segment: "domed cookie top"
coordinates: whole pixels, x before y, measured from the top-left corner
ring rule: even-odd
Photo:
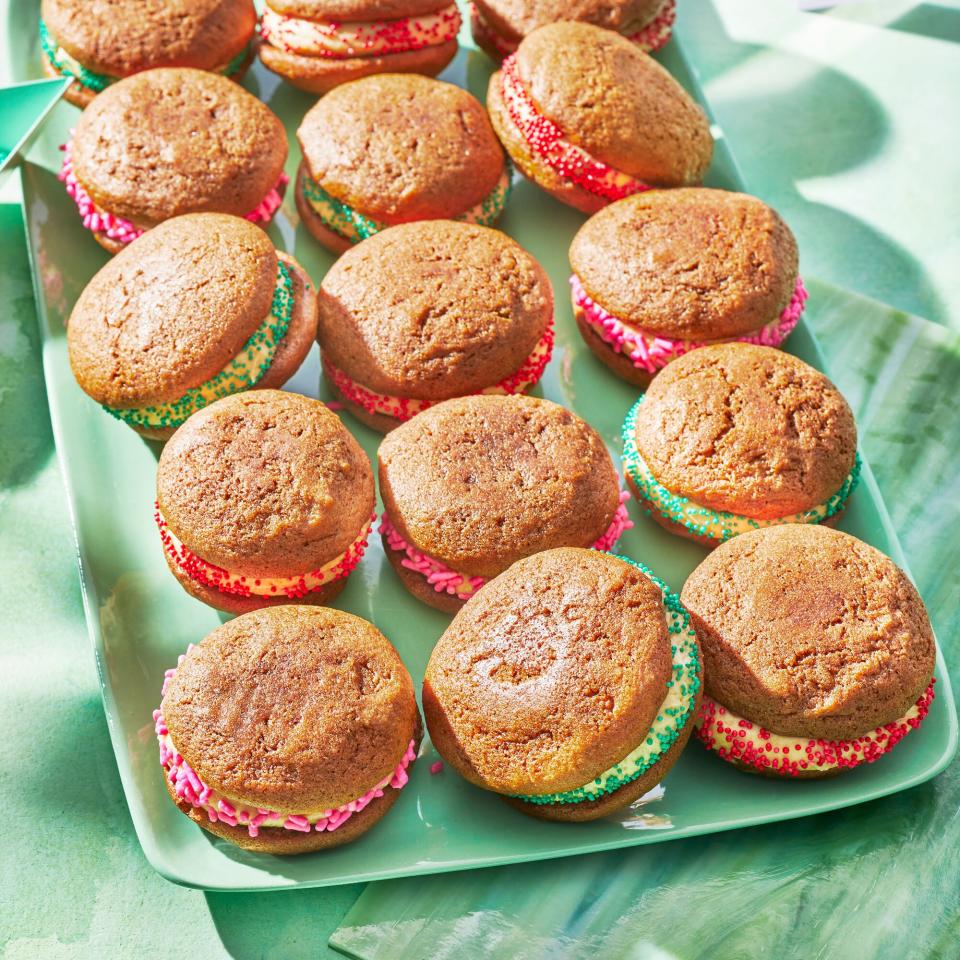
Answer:
[[[157,498],[165,550],[182,573],[230,596],[262,600],[303,597],[311,591],[346,575],[362,554],[374,504],[374,481],[367,456],[336,416],[318,401],[292,393],[259,389],[221,400],[193,415],[165,446],[158,465]],[[267,589],[275,581],[282,582],[278,590]]]
[[[322,98],[306,115],[297,133],[305,159],[298,183],[300,208],[309,225],[319,218],[321,228],[340,240],[340,250],[388,225],[426,219],[464,219],[489,226],[501,212],[509,187],[504,157],[482,105],[463,88],[416,75],[384,74],[344,84]],[[325,242],[325,234],[314,231]]]
[[[441,753],[470,782],[523,801],[521,809],[554,819],[588,819],[631,802],[638,794],[631,787],[649,773],[657,783],[671,763],[670,748],[689,734],[699,685],[699,664],[695,638],[675,597],[631,561],[595,551],[566,548],[546,551],[517,562],[493,581],[458,613],[432,652],[424,680],[424,708],[433,743]]]
[[[420,737],[420,723],[411,678],[393,647],[373,625],[350,614],[326,608],[281,606],[240,616],[215,630],[187,653],[167,676],[161,708],[155,715],[161,757],[175,800],[202,826],[246,847],[291,854],[348,840],[380,818],[405,783]]]
[[[235,77],[244,71],[252,55],[250,45],[258,19],[252,0],[65,0],[43,0],[41,6],[40,39],[48,71],[76,79],[66,97],[84,107],[95,95],[119,79],[147,69],[159,67],[192,67]]]
[[[386,420],[387,429],[439,400],[480,392],[519,393],[536,382],[549,359],[552,345],[553,299],[550,281],[540,264],[513,240],[498,231],[471,224],[436,219],[389,228],[346,252],[327,273],[320,290],[320,340],[325,370],[347,400],[369,414]]]
[[[665,69],[620,35],[587,24],[562,21],[533,31],[491,80],[487,101],[496,131],[523,173],[560,199],[589,213],[621,197],[655,186],[672,187],[697,183],[706,171],[712,155],[712,140],[706,115]]]
[[[267,221],[280,202],[268,210],[259,209],[280,181],[288,148],[282,122],[261,102],[236,84],[216,74],[185,68],[160,68],[125,78],[107,89],[81,116],[70,142],[65,176],[89,228],[121,243],[133,239],[139,232],[171,217],[191,212],[215,211]],[[124,220],[133,228],[116,237],[109,236],[109,224]]]
[[[818,522],[840,511],[857,480],[856,429],[850,408],[835,386],[823,375],[795,357],[773,348],[730,342],[696,350],[672,362],[654,381],[624,423],[624,460],[626,473],[635,490],[664,516],[696,533],[720,539],[766,522]]]
[[[711,553],[689,578],[681,594],[703,645],[707,693],[700,734],[708,744],[748,766],[796,775],[833,772],[877,759],[923,719],[931,698],[936,645],[924,605],[909,579],[887,556],[853,537],[826,527],[790,525],[755,531],[735,538]],[[746,730],[731,753],[727,727]]]
[[[67,330],[70,363],[80,386],[110,412],[149,436],[166,437],[195,410],[222,396],[259,384],[280,385],[297,369],[307,353],[316,329],[316,300],[312,284],[298,263],[285,254],[278,254],[264,231],[244,219],[220,214],[190,214],[162,223],[101,268],[83,291],[72,311]]]
[[[616,472],[600,437],[588,424],[557,404],[530,397],[476,396],[444,401],[390,432],[379,448],[379,475],[386,519],[388,552],[409,550],[450,570],[452,578],[431,579],[436,592],[445,591],[462,599],[519,558],[556,546],[599,546],[608,550],[629,523],[620,502]]]

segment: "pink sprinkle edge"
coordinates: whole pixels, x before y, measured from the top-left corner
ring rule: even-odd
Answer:
[[[58,176],[76,205],[84,227],[96,233],[100,233],[113,240],[126,244],[138,239],[145,231],[128,220],[98,209],[75,175],[72,163],[72,139],[60,147],[64,154],[62,166]],[[286,173],[281,173],[277,183],[245,218],[254,223],[268,223],[280,207],[289,178]]]
[[[238,809],[224,799],[220,799],[215,809],[208,801],[213,791],[199,777],[179,753],[168,748],[164,741],[169,732],[160,708],[153,711],[154,728],[158,739],[160,762],[178,800],[187,801],[193,808],[204,808],[211,822],[221,821],[231,826],[246,825],[250,837],[257,837],[262,823],[268,819],[279,819],[281,814],[266,808]],[[332,832],[344,824],[354,814],[360,812],[375,799],[383,796],[386,788],[402,789],[409,780],[408,767],[416,758],[416,743],[411,740],[403,756],[393,772],[364,794],[346,804],[324,811],[322,817],[311,825],[307,816],[295,814],[286,816],[281,829],[308,833],[312,830]],[[165,671],[161,697],[165,694],[176,672],[176,667]],[[183,662],[185,655],[178,657],[177,667]],[[194,647],[190,644],[187,653]]]
[[[636,368],[655,373],[676,358],[695,349],[710,345],[711,341],[694,341],[655,337],[648,341],[643,335],[638,341],[630,336],[624,323],[607,311],[588,296],[579,278],[574,274],[569,278],[574,306],[582,311],[585,319],[597,333],[614,351],[628,356]],[[809,294],[798,276],[792,296],[775,325],[763,328],[755,333],[733,338],[737,342],[779,347],[794,330],[803,312]],[[627,342],[628,338],[635,348],[631,349]]]
[[[453,570],[441,562],[418,550],[402,537],[384,511],[378,530],[391,549],[406,554],[401,561],[402,566],[424,576],[438,593],[446,592],[464,601],[485,585],[486,579],[478,576],[467,577]],[[593,550],[609,551],[623,533],[635,525],[629,518],[626,505],[630,495],[626,490],[619,493],[619,503],[607,531],[591,545]],[[460,589],[465,582],[473,588],[465,593]]]

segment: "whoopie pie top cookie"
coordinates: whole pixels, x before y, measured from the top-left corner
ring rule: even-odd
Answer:
[[[430,220],[392,227],[367,239],[345,253],[326,274],[319,293],[321,320],[318,333],[325,374],[353,412],[374,428],[388,430],[443,399],[477,393],[508,394],[524,392],[539,380],[553,352],[553,296],[549,278],[539,263],[516,242],[497,230],[456,221]]]
[[[634,494],[658,522],[677,533],[712,545],[755,528],[787,523],[804,524],[826,522],[843,510],[859,479],[860,460],[856,450],[857,434],[852,412],[842,395],[824,375],[783,350],[743,343],[726,343],[695,350],[670,363],[653,381],[628,414],[623,427],[623,460],[625,477]]]
[[[911,581],[888,557],[850,535],[824,527],[791,525],[752,531],[720,546],[690,575],[681,595],[698,633],[704,656],[706,691],[697,722],[699,739],[726,759],[751,771],[802,777],[827,775],[878,759],[921,723],[933,698],[935,641],[924,605]]]
[[[572,299],[577,323],[586,342],[601,360],[626,379],[642,385],[677,356],[708,343],[732,339],[779,347],[798,323],[807,295],[799,276],[797,247],[793,234],[774,210],[749,195],[705,188],[682,188],[673,190],[650,190],[615,202],[592,216],[576,234],[570,249]]]
[[[96,274],[78,298],[66,329],[70,365],[81,388],[113,415],[147,437],[165,439],[195,411],[221,397],[257,386],[280,386],[295,373],[311,347],[317,324],[316,293],[307,274],[291,256],[275,250],[266,233],[245,219],[221,214],[206,213],[181,216],[165,222],[125,249]]]
[[[697,638],[676,595],[639,563],[596,551],[561,547],[519,560],[465,605],[436,644],[427,666],[423,688],[424,712],[433,745],[456,770],[472,783],[508,797],[522,812],[552,820],[590,820],[626,806],[655,786],[670,769],[692,731],[701,679]]]
[[[374,513],[374,481],[369,459],[338,417],[317,400],[277,390],[257,390],[221,399],[193,415],[165,446],[158,465],[156,518],[167,564],[186,591],[213,607],[234,613],[291,602],[325,603],[337,595],[364,552]]]
[[[561,21],[580,21],[618,32],[647,52],[655,51],[668,43],[676,15],[676,0],[564,0],[475,0],[471,4],[471,28],[475,42],[495,60],[500,60],[514,52],[522,39],[538,27]]]
[[[260,55],[264,65],[298,88],[316,93],[323,93],[344,82],[377,73],[419,73],[435,76],[453,59],[458,48],[457,35],[462,21],[457,6],[447,0],[330,0],[270,0],[263,9]]]
[[[161,707],[153,713],[167,789],[180,810],[205,829],[249,850],[278,854],[293,854],[340,845],[355,838],[375,824],[390,808],[405,785],[421,739],[421,725],[411,678],[392,645],[373,625],[353,615],[328,608],[285,605],[248,613],[220,626],[180,658],[175,669],[166,670]]]
[[[76,203],[84,225],[106,249],[114,253],[162,221],[187,213],[208,211],[233,214],[261,224],[269,221],[279,207],[287,178],[283,168],[287,154],[286,132],[279,118],[257,98],[223,76],[187,68],[161,68],[142,72],[109,86],[81,116],[66,148],[60,177]]]
[[[383,74],[341,85],[319,100],[307,113],[297,133],[304,157],[297,175],[297,204],[305,225],[325,245],[337,253],[388,226],[417,220],[452,219],[490,226],[500,215],[510,192],[510,171],[483,106],[470,94],[457,86],[417,75]]]
[[[699,182],[711,161],[713,143],[706,115],[665,69],[621,35],[588,24],[562,21],[533,30],[490,80],[487,103],[496,133],[521,172],[558,199],[588,213],[625,196],[655,187],[687,186]]]
[[[393,430],[379,446],[379,483],[385,511],[379,526],[388,558],[408,589],[423,601],[444,610],[456,610],[489,580],[520,558],[560,545],[610,550],[630,523],[610,456],[596,431],[573,413],[549,401],[520,395],[503,397],[478,395],[441,402]]]
[[[102,90],[124,77],[155,67],[192,67],[239,79],[252,59],[257,16],[252,0],[42,0],[39,33],[44,66],[49,75],[74,78],[65,98],[83,108]]]

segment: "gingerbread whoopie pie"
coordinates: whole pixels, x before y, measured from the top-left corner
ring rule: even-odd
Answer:
[[[96,95],[120,79],[148,69],[160,67],[193,67],[239,80],[252,60],[257,16],[253,0],[42,0],[39,33],[44,70],[50,75],[72,78],[65,98],[79,107],[86,107]]]
[[[743,343],[729,343],[699,348],[675,360],[657,375],[626,416],[622,431],[624,476],[635,497],[659,524],[672,532],[711,546],[753,529],[775,525],[830,523],[843,511],[859,480],[861,464],[857,449],[857,433],[851,408],[833,384],[821,373],[790,354],[774,348]]]
[[[490,583],[457,614],[432,651],[423,683],[423,710],[433,745],[449,764],[472,784],[499,794],[524,813],[547,820],[587,822],[629,806],[659,783],[671,768],[691,735],[699,697],[701,670],[697,639],[678,597],[639,562],[596,551],[562,547],[521,559]]]
[[[499,218],[510,192],[510,170],[483,106],[468,92],[456,86],[413,74],[382,74],[346,83],[331,91],[306,113],[297,135],[304,157],[297,174],[296,201],[303,223],[323,245],[337,254],[388,226],[419,220],[450,219],[490,226]]]
[[[179,658],[177,666],[166,671],[160,708],[153,713],[166,789],[180,810],[203,829],[251,851],[273,854],[295,854],[338,846],[355,839],[376,824],[395,803],[418,753],[422,728],[411,678],[393,646],[372,624],[353,615],[328,608],[285,605],[249,612],[219,627]]]
[[[808,778],[835,774],[882,758],[925,718],[934,696],[935,639],[923,602],[907,576],[887,556],[852,536],[826,527],[792,525],[753,530],[718,547],[694,570],[680,594],[702,645],[706,684],[697,719],[697,737],[710,749],[744,771],[778,776]]]
[[[367,424],[384,432],[442,400],[465,395],[522,393],[538,382],[551,356],[553,344],[553,296],[549,278],[539,263],[516,242],[497,230],[456,221],[432,220],[391,227],[367,239],[342,255],[325,277],[319,291],[320,317],[318,333],[325,376],[350,411]]]
[[[221,399],[194,414],[165,446],[158,464],[156,519],[166,563],[185,591],[212,607],[234,614],[288,603],[325,604],[338,595],[365,550],[374,515],[374,478],[367,455],[337,417],[320,401],[279,390],[255,390]]]
[[[462,22],[457,5],[446,0],[279,0],[268,0],[263,11],[259,56],[265,66],[299,89],[322,94],[342,83],[374,74],[389,73],[415,73],[435,76],[450,63],[458,49],[457,36]]]
[[[572,3],[555,0],[475,0],[470,5],[472,35],[476,44],[497,62],[514,53],[523,38],[537,28],[560,21],[580,21],[618,32],[646,52],[658,50],[669,41],[676,16],[676,0],[576,0]]]
[[[711,343],[733,340],[779,347],[797,325],[808,295],[798,275],[798,248],[792,232],[775,211],[756,198],[744,194],[704,188],[681,188],[673,190],[651,190],[622,199],[595,213],[577,233],[570,248],[572,302],[579,331],[594,354],[620,377],[644,387],[655,373],[678,356]]]
[[[264,231],[245,219],[222,214],[188,214],[164,222],[111,259],[90,281],[73,308],[67,327],[68,355],[75,378],[82,389],[111,414],[150,439],[166,439],[197,410],[219,398],[254,387],[279,387],[296,372],[312,346],[317,324],[316,291],[302,267],[290,256],[275,249]]]
[[[287,154],[286,132],[279,118],[257,98],[223,76],[190,68],[157,68],[136,74],[111,85],[83,112],[66,146],[60,177],[77,206],[83,224],[101,245],[113,254],[161,222],[186,213],[213,212],[232,214],[265,225],[279,208],[288,178],[283,170]]]
[[[560,22],[541,27],[530,33],[490,80],[487,102],[492,124],[509,155],[523,174],[555,198],[589,214],[611,202],[654,187],[690,186],[700,181],[711,162],[713,143],[706,114],[663,67],[625,38],[609,30],[580,22]]]
[[[387,435],[379,448],[379,481],[384,510],[379,528],[387,557],[405,586],[415,597],[441,610],[456,611],[490,579],[519,559],[550,548],[568,546],[609,550],[631,525],[612,460],[597,432],[573,413],[553,402],[521,395],[507,396],[478,395],[445,401],[422,412]]]

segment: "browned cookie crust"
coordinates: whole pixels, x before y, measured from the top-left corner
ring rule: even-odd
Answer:
[[[576,235],[570,248],[570,264],[590,298],[620,320],[656,335],[685,340],[714,340],[751,333],[777,319],[794,292],[798,270],[797,246],[792,233],[776,212],[761,201],[745,194],[702,188],[648,191],[619,200],[592,216]]]
[[[561,22],[538,28],[525,38],[518,49],[516,61],[519,77],[540,113],[556,123],[568,139],[582,147],[596,159],[651,185],[675,187],[699,182],[710,163],[713,145],[706,114],[664,68],[621,35],[585,23]],[[491,85],[496,86],[500,76],[496,74]]]
[[[281,76],[294,86],[308,92],[323,94],[341,84],[376,74],[389,73],[412,73],[434,76],[442,71],[456,55],[458,45],[455,39],[445,43],[397,53],[347,58],[312,57],[298,54],[264,43],[259,48],[260,59],[266,67]]]
[[[574,305],[574,318],[585,343],[597,359],[624,380],[637,386],[646,388],[652,380],[652,374],[644,369],[636,367],[629,357],[612,349],[597,333],[594,327],[584,319],[582,311]]]
[[[374,505],[374,482],[368,458],[346,428],[321,402],[295,394],[272,390],[256,390],[219,400],[193,415],[166,445],[158,465],[157,492],[158,506],[172,533],[199,557],[231,572],[251,577],[289,577],[319,568],[347,550],[370,518]]]
[[[354,380],[378,394],[437,401],[473,393],[495,385],[517,372],[542,338],[553,315],[553,296],[549,279],[540,264],[516,242],[495,229],[439,219],[392,227],[371,237],[344,254],[328,272],[320,288],[320,322],[317,335],[325,358]]]
[[[294,190],[296,208],[303,224],[312,235],[327,249],[335,254],[341,254],[350,249],[353,245],[349,240],[327,227],[319,215],[313,209],[307,201],[303,193],[303,185],[302,178],[306,169],[305,164],[301,161],[296,174]]]
[[[637,31],[646,25],[657,15],[663,4],[662,0],[562,0],[479,0],[475,4],[486,24],[497,34],[510,43],[516,43],[537,28],[560,21],[580,21],[618,32]]]
[[[252,41],[256,24],[256,12],[252,0],[42,0],[41,15],[51,35],[59,45],[90,71],[112,77],[124,77],[146,69],[158,67],[192,67],[204,70],[214,70],[227,64]]]
[[[855,464],[857,434],[852,412],[841,394],[825,376],[793,356],[774,348],[729,342],[696,350],[676,359],[654,378],[637,413],[635,437],[638,451],[657,480],[670,491],[711,509],[731,512],[756,519],[773,519],[802,512],[825,501],[837,491]]]
[[[167,689],[161,709],[173,743],[201,779],[214,790],[251,807],[272,809],[282,814],[302,814],[341,806],[360,796],[393,772],[412,740],[420,741],[420,725],[412,680],[392,645],[373,625],[357,617],[327,608],[285,605],[240,616],[214,631],[184,657]],[[281,828],[261,828],[260,843],[250,843],[245,830],[213,830],[242,845],[271,852],[298,852],[350,840],[378,820],[394,800],[395,789],[369,806],[370,814],[351,817],[344,827],[325,835],[299,834],[300,842],[285,839]]]
[[[423,219],[454,218],[482,202],[495,187],[504,170],[504,156],[482,104],[460,87],[417,75],[383,74],[341,85],[322,98],[306,115],[297,133],[309,175],[332,196],[365,215],[388,225]]]
[[[533,397],[484,395],[448,400],[417,415],[388,434],[379,449],[379,480],[385,511],[402,537],[414,547],[461,573],[489,578],[495,576],[516,560],[556,546],[590,547],[608,528],[620,503],[616,471],[601,438],[587,423],[559,405]]]
[[[262,102],[225,77],[188,68],[164,68],[140,73],[117,82],[102,92],[81,116],[72,139],[72,159],[75,176],[98,207],[146,229],[179,214],[213,211],[244,216],[256,207],[280,178],[288,150],[283,124]]]
[[[909,579],[891,560],[872,547],[844,533],[815,525],[785,525],[749,532],[720,545],[690,576],[681,594],[703,647],[706,691],[711,698],[774,733],[815,739],[851,740],[902,716],[917,700],[930,682],[934,667],[935,641],[923,603]]]
[[[672,671],[671,643],[659,588],[636,568],[609,554],[563,547],[520,560],[464,606],[437,643],[427,667],[423,690],[424,713],[434,746],[459,773],[473,783],[499,793],[535,795],[569,791],[591,781],[631,752],[645,737],[664,698]]]

